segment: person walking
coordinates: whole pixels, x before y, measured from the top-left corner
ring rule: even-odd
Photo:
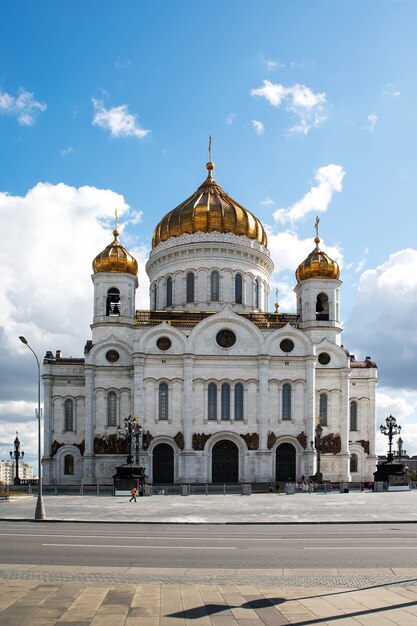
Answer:
[[[136,501],[136,495],[137,491],[135,487],[134,486],[131,490],[131,497],[129,501],[130,503],[133,499],[136,503],[137,499]]]

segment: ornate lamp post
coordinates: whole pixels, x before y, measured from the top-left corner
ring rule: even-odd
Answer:
[[[393,461],[394,456],[392,450],[392,445],[393,439],[395,435],[400,434],[401,430],[401,426],[397,424],[396,418],[391,415],[385,419],[385,425],[380,425],[380,430],[382,434],[388,436],[389,446],[389,451],[387,457],[387,462],[390,463]]]
[[[119,424],[118,430],[118,437],[127,441],[128,454],[126,462],[129,466],[133,464],[133,457],[132,453],[133,445],[133,441],[135,441],[135,462],[137,466],[139,463],[140,440],[142,432],[142,427],[139,422],[139,417],[134,418],[130,415],[124,419],[124,432]]]
[[[323,479],[323,476],[321,472],[321,459],[322,437],[323,429],[320,423],[320,417],[318,423],[315,430],[315,440],[310,442],[311,447],[313,450],[316,449],[317,453],[317,470],[314,476],[316,482],[321,483]]]
[[[10,451],[10,458],[15,460],[15,475],[14,479],[13,484],[18,485],[22,482],[21,481],[19,475],[19,461],[23,461],[24,455],[24,451],[20,452],[20,441],[18,437],[18,431],[16,431],[16,437],[14,441],[14,452]]]
[[[29,344],[24,336],[19,336],[20,341],[27,346],[34,356],[37,364],[38,382],[38,407],[35,411],[38,422],[38,474],[39,478],[38,485],[38,494],[35,512],[35,520],[41,520],[45,519],[45,511],[44,507],[43,496],[41,454],[41,409],[40,405],[41,397],[41,388],[40,363],[36,354]]]

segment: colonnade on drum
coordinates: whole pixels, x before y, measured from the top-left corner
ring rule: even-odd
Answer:
[[[206,482],[235,484],[239,482],[239,460],[240,452],[238,446],[232,441],[225,438],[215,443],[211,451],[211,479]],[[152,484],[170,484],[175,482],[174,460],[174,448],[167,443],[160,443],[153,448],[152,459]],[[276,447],[274,474],[270,479],[280,482],[295,481],[297,477],[297,457],[295,447],[290,443],[282,443]]]

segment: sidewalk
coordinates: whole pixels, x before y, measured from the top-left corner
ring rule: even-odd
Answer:
[[[127,523],[238,524],[316,523],[417,522],[417,490],[404,492],[352,492],[345,494],[304,493],[291,495],[255,494],[248,496],[229,495],[189,496],[157,496],[138,498],[136,503],[129,503],[129,497],[97,496],[43,496],[47,520],[62,521],[91,521]],[[0,519],[33,519],[36,502],[35,496],[17,496],[9,501],[0,501]]]

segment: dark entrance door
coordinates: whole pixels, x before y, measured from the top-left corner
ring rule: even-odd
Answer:
[[[222,440],[215,444],[212,451],[212,483],[237,483],[238,481],[239,460],[238,459],[239,455],[237,446],[233,442],[226,440]]]
[[[156,446],[153,451],[153,484],[165,484],[174,482],[174,453],[173,449],[169,444],[161,443]]]
[[[296,477],[296,451],[293,445],[289,443],[283,443],[278,446],[276,450],[276,482],[286,481],[295,481]]]

